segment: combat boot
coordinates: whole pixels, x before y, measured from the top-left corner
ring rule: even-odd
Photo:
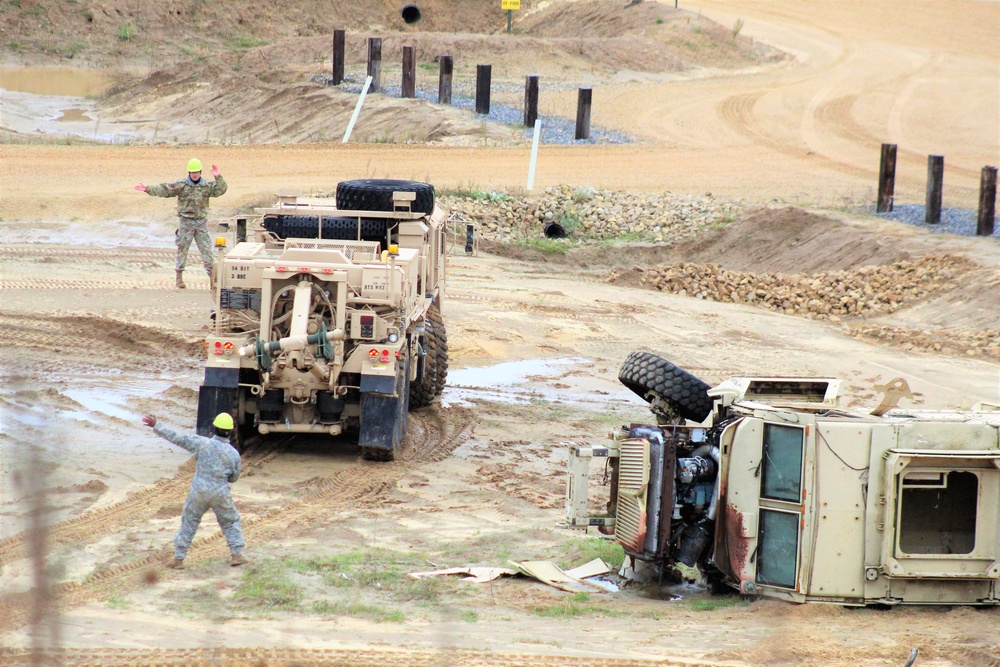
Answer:
[[[230,565],[234,567],[240,566],[246,563],[245,557],[240,554],[232,554],[230,562]]]
[[[183,569],[183,560],[175,557],[165,563],[165,566],[172,569]]]
[[[176,271],[176,287],[179,289],[185,289],[186,285],[183,280],[182,275],[183,271]]]

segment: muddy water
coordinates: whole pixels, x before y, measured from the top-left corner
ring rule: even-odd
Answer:
[[[79,97],[95,96],[105,91],[112,84],[107,72],[78,68],[44,67],[0,67],[0,88],[7,90],[42,95]]]

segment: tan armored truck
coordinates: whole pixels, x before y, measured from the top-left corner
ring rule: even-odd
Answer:
[[[440,309],[445,287],[445,216],[434,204],[434,189],[430,184],[390,180],[359,180],[339,183],[334,200],[280,196],[274,206],[257,210],[258,216],[237,226],[235,246],[216,261],[213,280],[216,303],[212,333],[207,337],[204,381],[199,391],[198,433],[210,434],[213,417],[221,411],[234,414],[238,443],[251,434],[356,434],[365,459],[393,460],[405,435],[408,409],[429,405],[445,386],[448,364],[446,332]]]
[[[982,403],[964,411],[923,411],[895,408],[898,398],[910,395],[904,380],[895,380],[885,386],[883,403],[870,413],[838,408],[839,380],[824,378],[737,378],[713,387],[655,355],[634,351],[623,364],[618,379],[648,402],[657,419],[655,425],[632,425],[612,434],[608,446],[570,445],[567,496],[568,526],[598,526],[621,544],[628,555],[668,572],[678,563],[700,568],[712,592],[730,591],[797,602],[826,602],[846,605],[951,604],[1000,605],[1000,406]],[[589,517],[587,499],[590,462],[596,458],[607,462],[610,498],[606,515]]]

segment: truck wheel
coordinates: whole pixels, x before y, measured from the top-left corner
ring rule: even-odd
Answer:
[[[437,352],[434,323],[429,312],[424,323],[424,334],[422,340],[422,344],[424,351],[422,369],[415,381],[410,384],[409,395],[409,407],[412,409],[426,407],[432,403],[436,395]]]
[[[404,180],[380,179],[361,179],[339,182],[336,189],[336,207],[341,210],[394,211],[393,192],[398,191],[414,192],[417,196],[411,205],[411,211],[429,214],[434,210],[434,188],[431,184]]]
[[[627,358],[619,371],[619,381],[649,403],[647,394],[652,391],[675,408],[680,416],[695,422],[702,422],[713,410],[713,400],[708,395],[709,385],[686,371],[659,357],[650,353],[635,350]]]
[[[447,333],[439,307],[436,303],[428,310],[428,318],[433,320],[434,324],[434,356],[435,370],[434,391],[435,395],[440,395],[446,385],[448,370],[448,352]]]

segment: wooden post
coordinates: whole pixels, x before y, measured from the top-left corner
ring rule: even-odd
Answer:
[[[944,156],[928,155],[928,165],[925,210],[925,223],[935,224],[940,223],[941,217],[944,164]]]
[[[334,30],[333,37],[332,68],[332,85],[338,85],[342,83],[344,78],[345,46],[345,42],[346,30]]]
[[[982,168],[981,177],[979,204],[977,223],[977,236],[991,236],[994,230],[998,167],[987,166]]]
[[[439,91],[438,104],[452,104],[452,86],[453,64],[452,56],[448,55],[441,55],[439,61],[440,65],[439,76]]]
[[[381,38],[371,37],[368,41],[368,61],[367,74],[372,77],[372,84],[369,92],[380,92],[381,58],[381,50],[382,42]]]
[[[891,212],[893,208],[894,184],[896,163],[897,145],[884,143],[882,145],[878,189],[877,207],[875,212]]]
[[[526,78],[524,108],[524,126],[533,128],[537,117],[539,75],[527,75]]]
[[[415,98],[415,48],[412,46],[403,46],[402,78],[401,97],[406,98]]]
[[[590,126],[592,95],[592,89],[586,88],[580,88],[578,91],[578,106],[577,110],[575,140],[590,139]]]
[[[477,64],[476,89],[476,113],[481,114],[489,114],[490,110],[491,65],[485,64]]]

